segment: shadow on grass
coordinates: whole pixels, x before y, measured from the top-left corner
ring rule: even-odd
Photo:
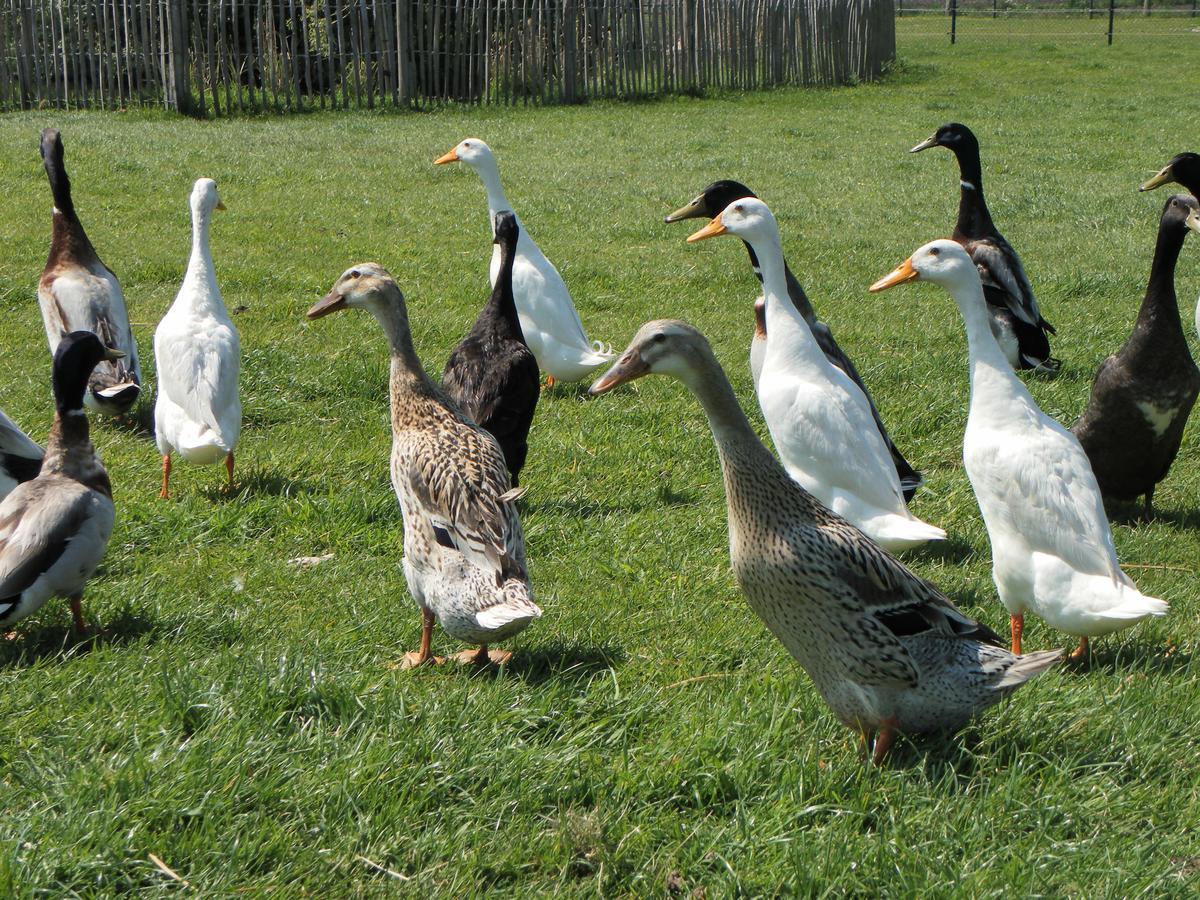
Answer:
[[[220,482],[203,488],[201,492],[205,499],[214,503],[225,503],[254,496],[267,497],[286,497],[314,493],[316,489],[313,483],[307,480],[291,478],[274,473],[269,473],[256,469],[249,469],[241,473],[235,473],[235,481],[232,489],[224,480],[224,470],[214,466],[213,471],[220,471]]]
[[[956,564],[962,564],[974,558],[976,550],[967,542],[957,538],[948,538],[947,540],[931,542],[905,553],[902,559],[918,559],[934,561],[941,561]]]
[[[152,403],[142,400],[137,404],[133,410],[120,416],[104,419],[114,430],[121,431],[148,440],[153,440],[155,435],[154,426],[154,412]]]
[[[609,515],[615,513],[643,513],[650,507],[645,503],[636,501],[620,503],[604,503],[591,499],[560,498],[544,499],[523,499],[517,502],[522,515],[533,514],[585,518]],[[658,508],[662,505],[656,502],[653,507]]]
[[[1124,525],[1135,526],[1157,523],[1167,524],[1181,529],[1200,530],[1200,509],[1191,508],[1166,510],[1158,508],[1154,508],[1154,516],[1148,521],[1143,518],[1143,505],[1139,502],[1110,501],[1110,509],[1109,514],[1113,521]]]
[[[136,642],[148,636],[152,639],[162,636],[166,631],[161,622],[129,608],[121,610],[98,631],[92,623],[89,634],[80,640],[75,639],[70,625],[61,621],[20,623],[10,639],[0,639],[0,668],[26,667],[43,660],[57,658],[64,661],[106,646],[118,647]],[[85,621],[87,616],[85,598]],[[46,618],[54,618],[52,613]]]
[[[622,664],[626,657],[623,651],[613,646],[595,646],[553,643],[541,647],[521,650],[514,655],[506,667],[509,674],[518,677],[533,685],[552,680],[568,679],[583,680]]]
[[[1082,674],[1097,672],[1113,675],[1144,674],[1168,674],[1189,668],[1193,663],[1193,654],[1178,647],[1139,642],[1131,644],[1109,645],[1102,638],[1091,641],[1090,647],[1091,651],[1087,659],[1077,660],[1064,659],[1063,668],[1067,671]]]

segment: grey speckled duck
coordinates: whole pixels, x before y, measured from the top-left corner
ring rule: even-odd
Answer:
[[[684,322],[665,320],[645,324],[613,367],[590,388],[600,394],[648,373],[666,374],[685,383],[697,396],[709,420],[720,459],[726,494],[731,559],[734,574],[752,609],[806,671],[835,715],[869,741],[874,735],[874,762],[881,763],[898,731],[918,733],[954,730],[1060,659],[1060,650],[1016,656],[1004,648],[1000,637],[956,608],[937,588],[913,574],[900,561],[822,505],[791,478],[755,435],[704,336]]]
[[[37,611],[51,596],[69,597],[76,637],[86,632],[81,610],[82,590],[104,556],[114,524],[115,513],[109,478],[91,443],[87,416],[82,409],[89,378],[99,362],[122,359],[124,353],[104,346],[92,332],[78,331],[63,336],[56,346],[52,374],[56,413],[39,475],[18,485],[0,504],[0,625],[5,627]]]
[[[363,263],[344,272],[327,295],[306,313],[311,320],[349,307],[369,310],[385,329],[391,348],[390,395],[393,437],[390,474],[404,519],[404,572],[411,594],[423,612],[421,650],[405,655],[405,666],[443,661],[430,653],[433,619],[452,637],[481,646],[459,655],[459,659],[480,664],[505,662],[512,653],[487,650],[487,645],[518,633],[542,613],[532,600],[521,527],[515,503],[520,492],[511,487],[503,453],[493,437],[464,415],[427,375],[413,347],[403,295],[390,274],[376,263]]]

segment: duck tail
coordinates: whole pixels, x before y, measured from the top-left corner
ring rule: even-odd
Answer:
[[[590,344],[593,352],[598,355],[604,357],[606,361],[616,355],[612,345],[599,340],[591,340]]]
[[[1031,653],[1013,657],[1013,662],[1004,672],[1001,678],[995,683],[995,688],[999,690],[1009,690],[1014,689],[1029,680],[1039,675],[1061,660],[1063,651],[1058,649]]]
[[[477,612],[476,619],[479,626],[490,632],[499,632],[505,635],[516,633],[542,615],[542,610],[532,601],[527,584],[516,579],[511,579],[504,585],[503,596],[500,601]]]
[[[1135,621],[1150,617],[1162,617],[1169,609],[1169,604],[1161,599],[1145,596],[1130,590],[1126,590],[1127,597],[1123,603],[1113,608],[1105,610],[1104,614],[1105,618],[1127,621]]]
[[[140,386],[134,381],[102,386],[93,384],[89,391],[90,396],[97,408],[106,411],[114,409],[122,413],[132,407],[139,397],[141,390]]]
[[[41,153],[49,181],[55,208],[68,219],[77,220],[72,198],[70,182],[65,169],[63,146],[60,133],[57,129],[47,128],[42,131]]]

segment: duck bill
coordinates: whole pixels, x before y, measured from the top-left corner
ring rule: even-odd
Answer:
[[[890,273],[872,284],[868,290],[872,293],[877,293],[919,278],[919,274],[912,265],[910,257]]]
[[[714,217],[710,222],[698,231],[694,233],[687,238],[687,243],[694,243],[724,234],[728,231],[721,222],[719,217]]]
[[[316,303],[306,312],[307,319],[314,320],[347,308],[345,298],[335,291],[330,291],[324,298]]]
[[[936,139],[936,134],[919,143],[910,149],[909,153],[916,153],[938,145]]]
[[[455,148],[434,160],[434,165],[441,165],[459,161],[459,158]]]
[[[1139,192],[1144,192],[1153,190],[1164,184],[1171,182],[1173,179],[1173,174],[1170,166],[1167,166],[1139,187]]]
[[[676,210],[665,217],[663,222],[670,223],[686,219],[698,218],[702,218],[710,215],[702,198],[698,197],[690,203]]]
[[[118,349],[106,346],[104,352],[104,360],[113,361],[125,358],[126,357],[126,353]]]
[[[1186,226],[1200,235],[1200,210],[1192,209],[1185,221]]]
[[[588,392],[592,397],[608,392],[621,385],[646,375],[650,371],[648,366],[636,351],[630,350],[620,357],[616,363],[603,375],[593,383]]]

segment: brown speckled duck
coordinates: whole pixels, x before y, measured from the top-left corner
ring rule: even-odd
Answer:
[[[918,577],[848,522],[826,509],[788,475],[773,455],[757,439],[704,336],[686,323],[665,319],[644,325],[612,368],[590,388],[596,395],[649,373],[666,374],[683,382],[697,397],[709,420],[725,481],[732,570],[752,609],[804,668],[835,715],[869,741],[874,735],[874,762],[881,763],[898,731],[918,733],[954,730],[1060,659],[1060,650],[1016,656],[1003,647],[1000,637],[956,608],[936,587]]]
[[[430,652],[434,618],[451,637],[479,645],[479,650],[460,653],[458,659],[479,664],[507,662],[511,652],[489,651],[487,645],[518,633],[542,613],[533,601],[525,559],[524,538],[515,502],[520,492],[511,487],[503,453],[493,437],[465,416],[426,373],[413,347],[403,295],[391,275],[376,263],[363,263],[345,271],[327,295],[306,313],[311,320],[351,307],[369,310],[384,328],[391,348],[390,393],[393,439],[390,476],[401,508],[404,525],[404,573],[409,588],[424,617],[420,651],[405,654],[404,667],[444,661]]]

